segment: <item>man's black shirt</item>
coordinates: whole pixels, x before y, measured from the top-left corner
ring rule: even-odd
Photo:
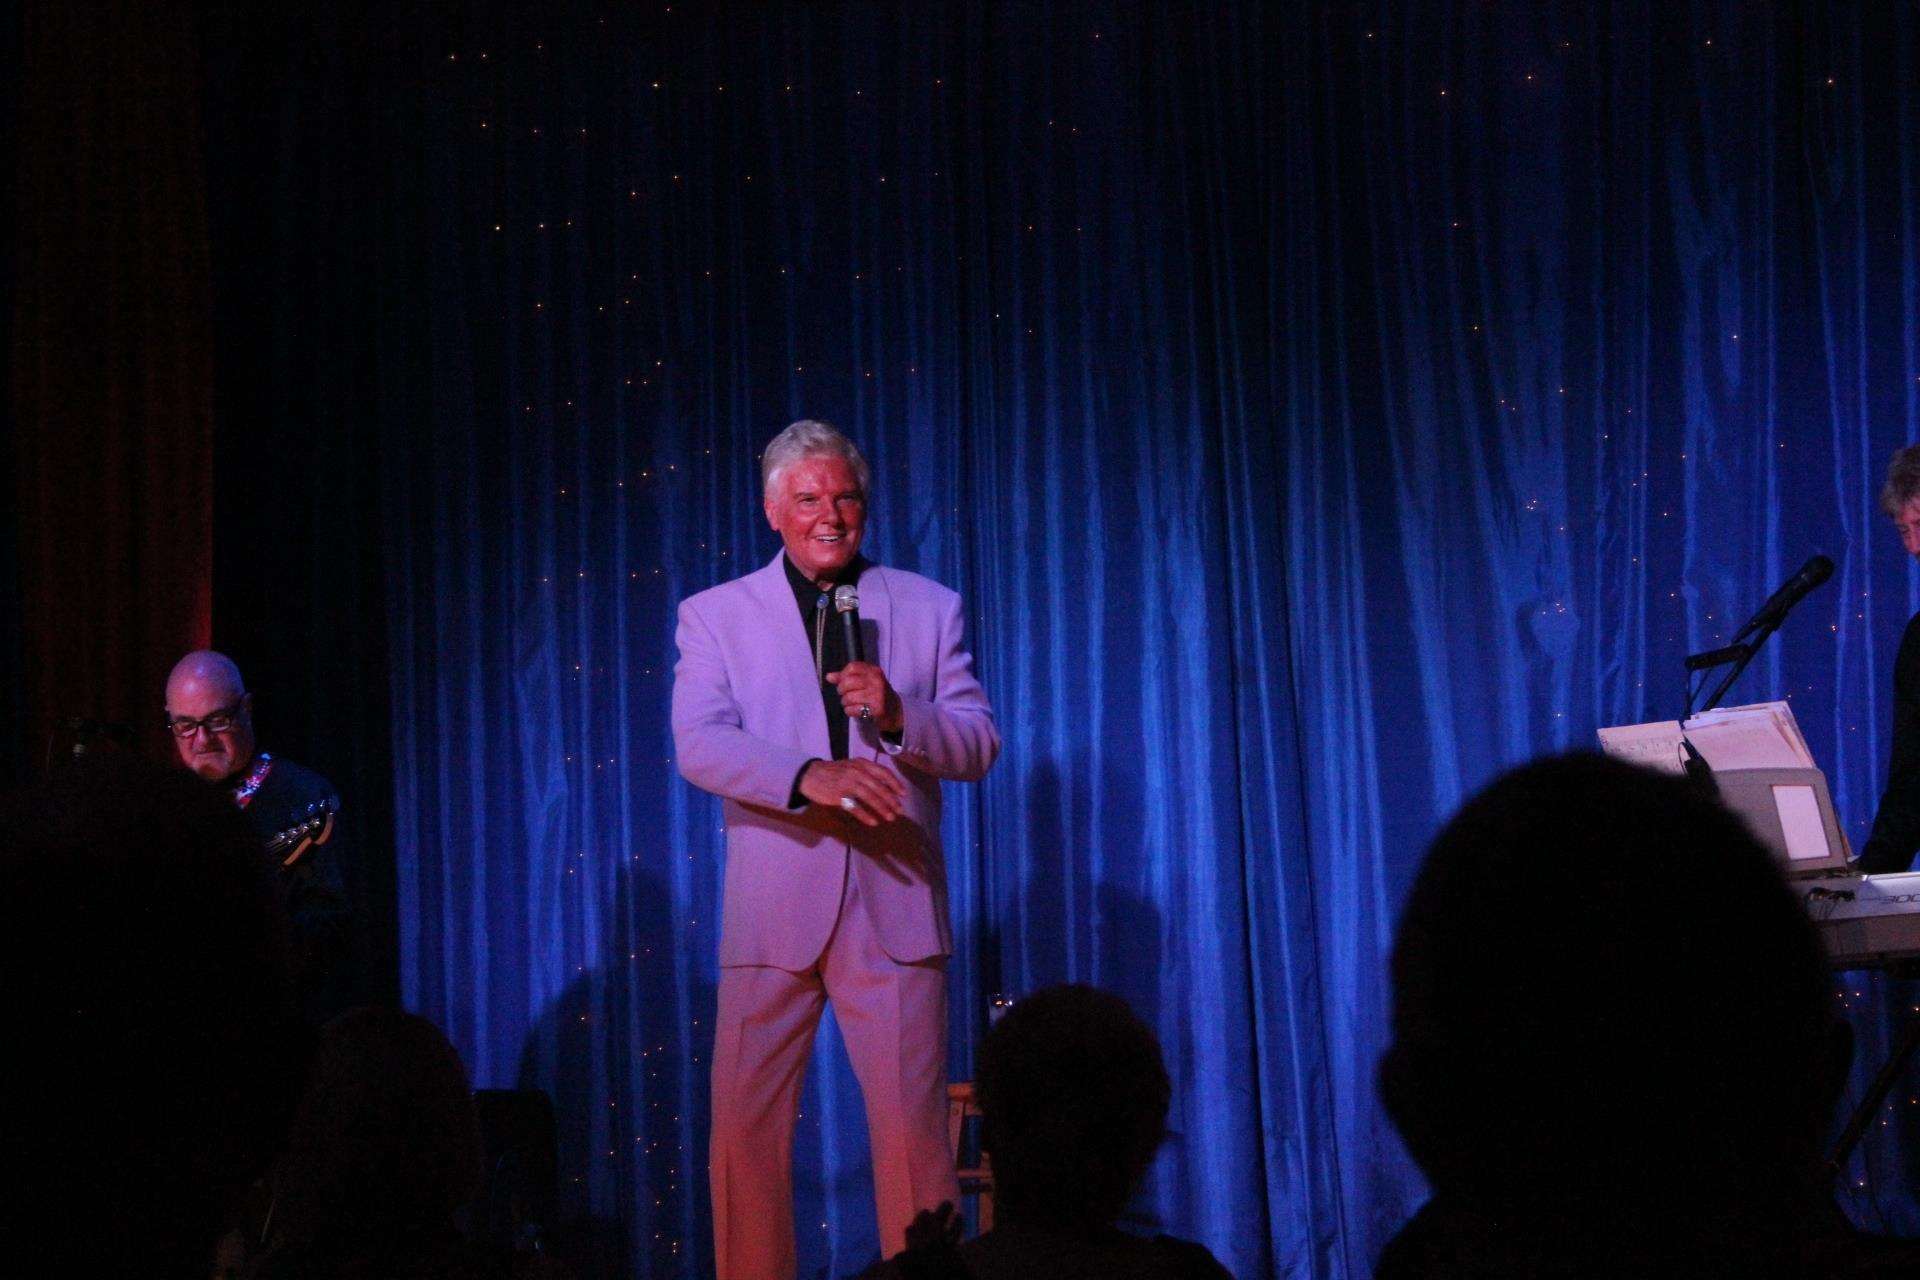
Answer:
[[[333,786],[321,775],[274,752],[269,773],[241,811],[263,843],[311,817],[315,805],[328,799],[339,800]],[[292,871],[298,871],[300,884],[316,884],[332,894],[345,898],[340,867],[341,847],[331,839],[328,844],[310,849]],[[234,798],[260,758],[256,758],[220,786]]]
[[[1920,844],[1920,614],[1916,614],[1906,625],[1894,668],[1894,707],[1891,753],[1886,785],[1869,838],[1857,863],[1857,869],[1868,874],[1907,871]]]
[[[833,606],[832,594],[833,584],[823,589],[811,581],[783,554],[782,563],[795,596],[810,655],[816,654],[816,634],[820,640],[815,669],[822,675],[820,690],[826,718],[832,760],[842,760],[848,757],[849,728],[847,715],[836,688],[824,680],[824,675],[838,672],[850,660],[844,629]],[[856,556],[842,572],[839,583],[855,583],[868,564],[863,558]]]
[[[270,874],[287,910],[294,952],[296,996],[307,1020],[316,1027],[345,1009],[364,1002],[370,989],[361,920],[346,890],[342,868],[348,852],[337,826],[327,844],[310,847],[292,868],[282,868],[276,855]],[[315,804],[338,795],[326,777],[274,753],[268,773],[241,811],[263,843],[310,818]],[[257,758],[219,786],[233,799],[258,762]]]

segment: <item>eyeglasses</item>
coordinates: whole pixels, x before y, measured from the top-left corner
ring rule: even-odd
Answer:
[[[199,730],[204,729],[210,734],[221,734],[232,730],[240,721],[244,713],[244,699],[225,708],[219,709],[202,718],[170,717],[167,723],[168,728],[177,738],[186,739],[193,737]]]

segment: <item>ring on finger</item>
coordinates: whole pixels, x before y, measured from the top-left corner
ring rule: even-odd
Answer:
[[[853,795],[843,795],[839,800],[839,807],[850,813],[858,811],[859,802]]]
[[[874,714],[869,704],[863,703],[858,708],[859,719],[870,720]]]

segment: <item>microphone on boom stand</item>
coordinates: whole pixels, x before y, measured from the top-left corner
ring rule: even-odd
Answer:
[[[1685,664],[1688,672],[1731,665],[1731,669],[1700,708],[1701,712],[1712,710],[1797,603],[1831,576],[1834,569],[1833,561],[1825,555],[1814,555],[1775,592],[1734,636],[1728,645],[1689,656]],[[1683,746],[1689,758],[1685,767],[1691,777],[1707,771],[1706,763],[1683,738]],[[1684,721],[1696,714],[1693,704],[1695,694],[1690,681]]]
[[[1731,643],[1735,644],[1762,629],[1769,633],[1778,627],[1797,602],[1831,577],[1835,565],[1826,555],[1815,555],[1808,560],[1795,575],[1778,589],[1732,639]],[[1764,636],[1755,641],[1755,647],[1764,640]]]

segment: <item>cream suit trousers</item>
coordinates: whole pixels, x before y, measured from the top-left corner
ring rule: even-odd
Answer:
[[[801,1083],[825,1003],[830,1000],[865,1101],[872,1152],[877,1214],[883,1256],[891,1257],[904,1247],[905,1229],[917,1211],[959,1200],[954,1157],[948,1138],[946,1091],[946,958],[902,964],[883,951],[849,867],[837,922],[826,948],[811,968],[798,972],[767,966],[722,967],[712,1074],[711,1188],[718,1280],[792,1280],[796,1267],[791,1151]]]

